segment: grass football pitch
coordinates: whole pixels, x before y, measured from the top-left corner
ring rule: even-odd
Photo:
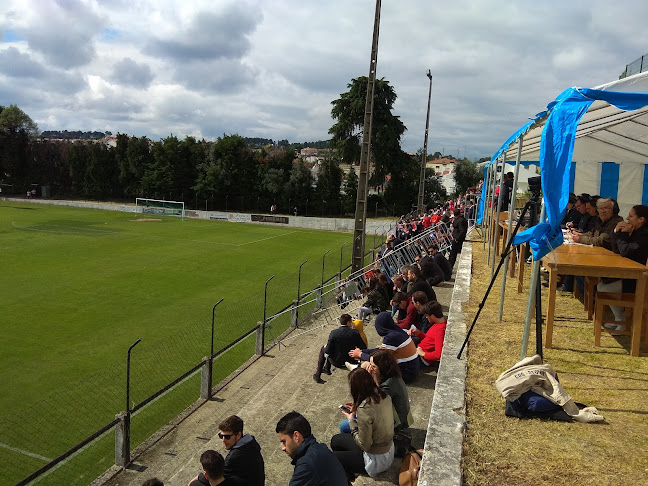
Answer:
[[[222,297],[225,302],[216,308],[215,350],[227,344],[263,320],[264,281],[276,275],[268,285],[268,316],[296,298],[298,265],[308,259],[302,270],[301,292],[319,285],[322,273],[322,255],[329,249],[323,268],[326,279],[340,270],[341,246],[347,243],[341,253],[344,266],[350,263],[352,234],[305,230],[286,227],[160,217],[155,221],[138,221],[138,214],[0,201],[0,247],[1,251],[0,294],[0,382],[4,386],[0,398],[0,417],[28,420],[31,405],[77,385],[87,376],[102,374],[124,361],[127,348],[139,337],[142,341],[133,351],[133,360],[149,355],[148,377],[134,403],[171,381],[168,377],[156,379],[160,366],[150,362],[156,348],[158,354],[170,354],[187,335],[200,334],[199,350],[180,354],[188,363],[175,363],[182,372],[200,361],[200,357],[208,355],[212,307]],[[15,444],[19,439],[3,435],[0,427],[0,453],[11,453],[10,461],[33,462],[34,469],[43,465],[41,457],[25,457],[22,451],[45,457],[54,457],[61,452],[60,444],[46,452],[38,447],[43,435]],[[122,401],[124,376],[119,372],[114,381],[95,393],[113,393]],[[124,406],[119,407],[89,426],[88,434],[112,419]],[[74,415],[75,404],[64,403],[69,409],[60,415]],[[198,398],[198,389],[192,391],[189,403]],[[72,435],[70,446],[84,437]],[[53,405],[67,400],[49,400]],[[168,376],[177,377],[175,369]],[[170,417],[178,411],[169,409]]]

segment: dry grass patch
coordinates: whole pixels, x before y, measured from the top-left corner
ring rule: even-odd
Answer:
[[[517,280],[508,278],[502,323],[497,320],[501,282],[501,271],[471,337],[469,352],[467,388],[467,429],[464,447],[464,484],[469,485],[529,484],[540,485],[591,485],[648,484],[648,356],[643,347],[640,358],[629,357],[629,337],[602,336],[601,348],[594,348],[593,323],[587,320],[582,303],[566,294],[558,294],[552,349],[544,349],[544,359],[555,368],[563,385],[575,400],[597,408],[605,418],[604,422],[589,424],[556,422],[544,420],[521,420],[504,416],[504,401],[493,385],[498,375],[519,360],[528,293],[517,294]],[[490,270],[481,241],[473,244],[473,271],[469,305],[464,308],[471,323],[490,281]],[[527,354],[533,354],[535,349],[534,319]],[[546,309],[547,289],[543,287],[543,314]]]

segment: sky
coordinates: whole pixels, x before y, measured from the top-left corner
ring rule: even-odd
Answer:
[[[44,130],[92,130],[117,132],[159,140],[172,134],[182,138],[188,135],[213,140],[227,133],[297,142],[329,139],[332,101],[340,97],[353,77],[368,76],[376,2],[365,0],[0,0],[0,105],[17,104]],[[593,87],[618,79],[627,64],[648,52],[648,2],[644,0],[539,1],[463,0],[385,0],[382,4],[376,77],[389,81],[398,97],[393,110],[407,128],[401,147],[412,153],[423,147],[429,83],[426,72],[429,68],[433,76],[428,151],[475,159],[493,154],[510,134],[539,112],[563,90],[572,86]]]

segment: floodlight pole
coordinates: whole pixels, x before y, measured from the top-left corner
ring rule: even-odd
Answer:
[[[420,215],[424,210],[424,197],[425,177],[425,173],[427,161],[427,146],[428,142],[429,120],[431,99],[432,79],[431,71],[428,69],[426,74],[429,79],[429,91],[428,98],[426,122],[424,144],[422,159],[421,164],[421,169],[419,182],[418,205],[417,210]]]
[[[376,0],[372,46],[365,106],[365,115],[363,125],[363,136],[362,140],[358,189],[356,202],[354,236],[354,242],[352,262],[352,273],[358,271],[362,268],[364,260],[364,243],[366,223],[368,192],[369,164],[369,159],[371,147],[371,140],[373,113],[375,81],[376,74],[381,4],[381,0]]]

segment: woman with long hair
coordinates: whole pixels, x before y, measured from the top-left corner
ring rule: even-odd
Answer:
[[[394,446],[393,442],[394,430],[393,408],[390,396],[380,389],[368,371],[359,367],[349,373],[348,378],[352,402],[347,404],[349,411],[342,410],[349,423],[351,433],[343,433],[333,436],[331,440],[331,448],[342,465],[350,480],[354,479],[356,474],[367,474],[372,477],[388,469],[392,464],[394,457]]]
[[[411,419],[410,412],[410,404],[407,389],[402,377],[400,369],[396,360],[390,352],[386,350],[379,349],[371,355],[367,368],[378,386],[391,397],[392,402],[395,414],[395,429],[400,430],[409,427]]]

